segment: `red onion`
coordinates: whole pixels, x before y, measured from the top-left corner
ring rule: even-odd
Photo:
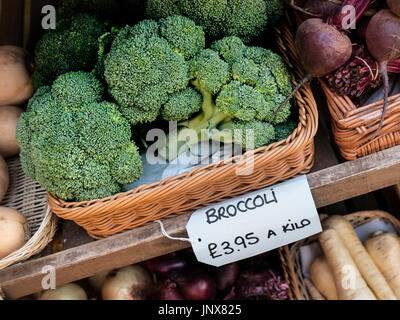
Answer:
[[[214,299],[216,292],[216,285],[214,280],[209,274],[191,270],[188,270],[188,272],[182,273],[175,273],[171,276],[171,280],[175,281],[178,285],[180,290],[185,298],[185,299],[190,300],[210,300]]]
[[[175,254],[169,254],[152,259],[146,262],[146,266],[150,271],[158,276],[167,277],[169,273],[174,271],[179,272],[185,270],[188,266],[188,261],[184,256],[180,256]]]
[[[180,292],[178,288],[176,283],[172,281],[167,279],[157,286],[152,296],[152,300],[184,300],[184,298]]]
[[[234,262],[223,266],[216,269],[215,275],[217,288],[217,289],[221,291],[225,291],[232,287],[234,284],[238,276],[239,272],[239,264],[238,262]]]

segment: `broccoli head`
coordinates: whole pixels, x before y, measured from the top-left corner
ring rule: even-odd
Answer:
[[[176,14],[187,16],[197,24],[203,26],[207,35],[213,39],[217,39],[231,35],[240,37],[246,42],[259,35],[266,28],[268,24],[276,23],[283,15],[283,4],[281,0],[148,0],[146,10],[148,16],[154,18],[161,18]]]
[[[187,120],[179,122],[180,131],[171,133],[175,138],[179,138],[176,145],[169,143],[169,137],[158,141],[159,154],[167,160],[172,160],[188,149],[190,144],[208,139],[238,143],[245,151],[266,145],[275,139],[275,125],[286,122],[291,112],[291,105],[290,101],[278,111],[279,107],[290,94],[292,89],[290,74],[282,58],[278,55],[269,50],[258,47],[247,46],[237,37],[232,36],[224,38],[213,43],[210,49],[205,49],[192,59],[190,72],[191,86],[202,95],[202,110]],[[187,140],[183,133],[185,129],[192,129],[191,137],[197,136],[197,141]],[[175,112],[170,111],[169,120],[180,121],[180,117],[174,118],[174,114],[179,114],[178,104]],[[252,138],[253,142],[248,141]]]
[[[191,114],[200,110],[199,95],[191,90],[187,90],[189,83],[189,61],[205,47],[205,36],[202,28],[197,26],[190,19],[180,16],[172,16],[158,21],[152,20],[144,20],[133,26],[127,26],[118,32],[104,61],[104,78],[108,86],[108,92],[121,107],[121,111],[133,125],[139,123],[152,122],[161,114],[169,120],[172,107],[179,106],[179,120],[188,118]]]
[[[79,71],[65,74],[58,77],[52,86],[44,86],[38,89],[35,94],[30,100],[26,112],[21,115],[17,128],[17,140],[21,148],[20,158],[23,170],[30,177],[38,181],[40,185],[53,195],[65,200],[85,201],[110,196],[121,191],[121,186],[136,180],[142,175],[142,161],[135,143],[131,141],[131,129],[129,123],[118,110],[118,105],[103,100],[103,89],[100,83],[92,74]]]
[[[107,31],[105,25],[93,17],[86,14],[77,14],[70,18],[60,19],[57,23],[56,29],[50,31],[43,35],[36,45],[35,52],[35,67],[33,75],[33,82],[36,89],[44,85],[50,85],[60,75],[73,71],[91,71],[97,61],[98,43],[98,38]]]

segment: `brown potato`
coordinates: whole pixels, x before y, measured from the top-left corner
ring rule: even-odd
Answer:
[[[24,49],[16,46],[0,46],[0,105],[20,105],[27,101],[33,94],[34,90],[31,77],[26,66],[26,53]]]
[[[9,183],[9,178],[8,167],[6,162],[2,156],[0,154],[0,201],[2,201],[8,189]]]
[[[22,247],[26,243],[25,236],[25,230],[26,218],[17,210],[5,207],[0,207],[0,259],[5,257]]]
[[[16,155],[20,153],[20,148],[17,142],[16,137],[16,129],[18,121],[20,116],[24,111],[23,109],[15,106],[2,106],[0,109],[0,155],[6,158],[11,157]]]

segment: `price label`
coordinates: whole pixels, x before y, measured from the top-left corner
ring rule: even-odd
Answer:
[[[322,229],[306,176],[305,175],[279,184],[238,197],[227,200],[195,211],[190,218],[186,227],[193,249],[198,261],[215,266],[220,266],[254,256],[311,236],[322,231]]]

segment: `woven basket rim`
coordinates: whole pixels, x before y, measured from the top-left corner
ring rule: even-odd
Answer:
[[[317,242],[317,235],[311,237],[295,242],[291,247],[285,246],[285,248],[281,248],[280,255],[285,278],[290,283],[290,295],[293,299],[298,300],[311,299],[304,283],[304,276],[302,272],[300,263],[296,263],[299,259],[299,250],[301,246]],[[390,223],[400,235],[400,220],[399,220],[388,212],[381,210],[362,210],[364,211],[359,211],[349,214],[343,216],[352,223],[353,227],[357,227],[358,226],[375,219],[380,219]]]
[[[299,119],[297,128],[285,139],[231,158],[221,160],[217,162],[195,168],[190,171],[149,184],[145,184],[128,191],[121,192],[111,196],[100,199],[95,199],[88,201],[74,202],[76,201],[66,201],[48,192],[49,199],[52,205],[56,204],[60,208],[85,208],[100,203],[114,202],[130,196],[138,196],[165,187],[172,187],[177,184],[190,178],[194,178],[208,174],[212,174],[221,167],[232,166],[238,167],[243,160],[250,156],[261,157],[265,157],[270,154],[281,153],[283,154],[289,150],[294,152],[301,148],[312,140],[317,132],[318,124],[318,113],[316,103],[313,96],[310,84],[305,84],[295,95],[295,107],[299,107]],[[301,69],[297,57],[295,67],[292,63],[288,63],[289,59],[284,59],[289,68],[292,75],[292,85],[297,85],[298,81],[304,76],[305,72]],[[312,106],[310,109],[304,102],[304,98],[311,94],[313,101],[309,101]],[[299,138],[306,133],[308,133],[307,140],[303,143],[299,143]],[[274,29],[278,38],[283,35],[279,27]],[[289,31],[288,20],[283,24]],[[295,73],[300,76],[295,79]]]

